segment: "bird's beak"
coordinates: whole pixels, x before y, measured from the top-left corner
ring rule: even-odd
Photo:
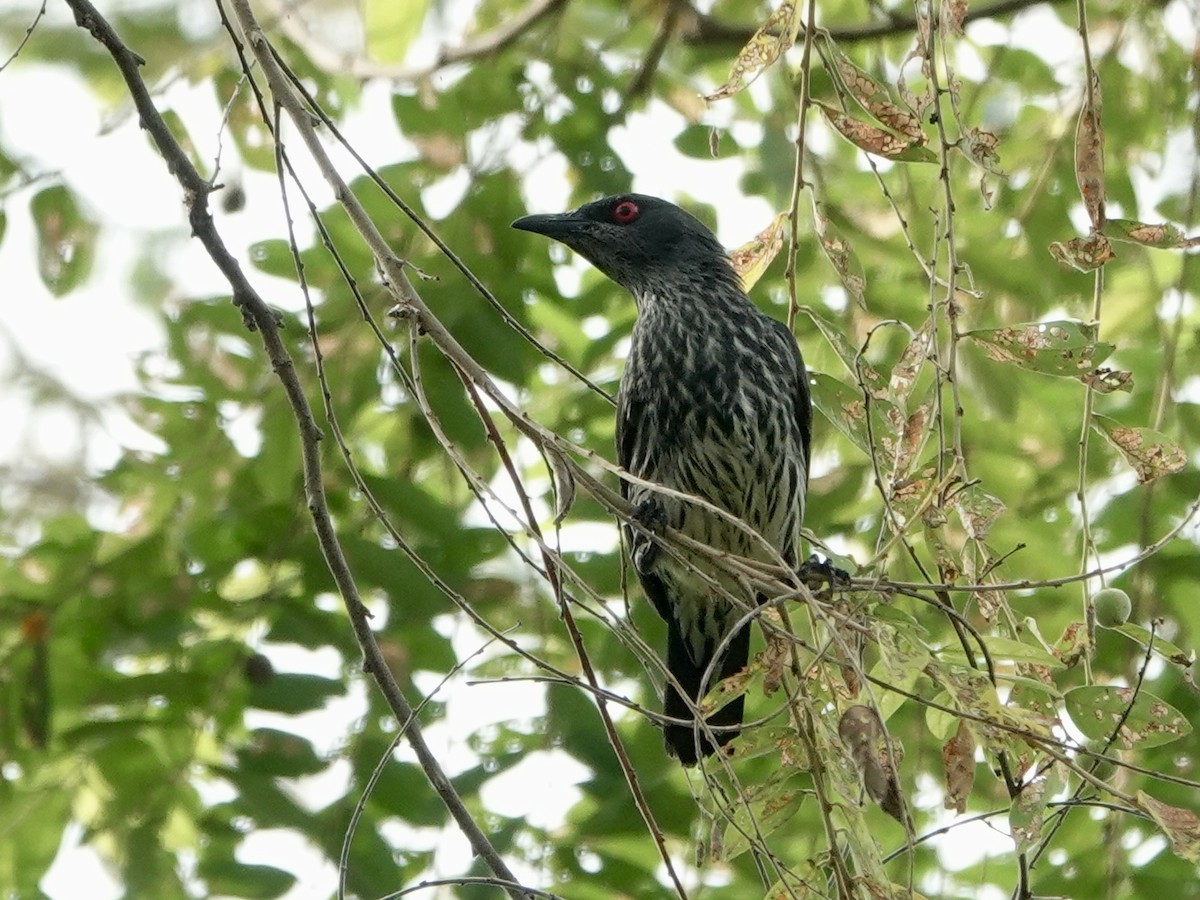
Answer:
[[[574,212],[556,214],[542,214],[526,216],[518,219],[513,222],[511,227],[518,229],[543,235],[556,240],[563,241],[570,236],[578,233],[581,225],[585,220]]]

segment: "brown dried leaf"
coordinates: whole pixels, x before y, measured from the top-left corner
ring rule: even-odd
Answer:
[[[915,144],[927,143],[927,136],[922,129],[920,115],[896,104],[887,88],[878,82],[841,52],[834,42],[828,40],[827,45],[835,58],[837,73],[846,89],[862,108],[887,127]]]
[[[892,370],[889,385],[890,392],[897,401],[903,404],[910,394],[922,367],[928,357],[930,348],[931,320],[927,319],[920,329],[911,339]]]
[[[1058,262],[1084,272],[1094,271],[1116,257],[1108,239],[1104,234],[1097,232],[1086,238],[1075,238],[1065,243],[1053,242],[1048,249]]]
[[[714,93],[704,96],[705,101],[711,102],[733,96],[755,80],[761,72],[779,59],[793,44],[801,23],[799,12],[792,3],[783,3],[756,32],[739,53],[732,67],[728,80]]]
[[[1094,415],[1093,424],[1120,453],[1136,472],[1139,483],[1147,483],[1165,475],[1181,471],[1187,463],[1187,456],[1183,449],[1169,437],[1151,429],[1123,426],[1110,418]]]
[[[1099,77],[1093,72],[1090,88],[1085,94],[1077,126],[1075,140],[1075,170],[1078,187],[1094,231],[1101,231],[1105,225],[1104,173],[1104,134],[1101,123],[1101,99]]]
[[[861,120],[853,118],[825,104],[817,103],[828,123],[844,137],[862,150],[894,161],[937,162],[937,156],[918,141],[903,137]]]
[[[1004,175],[999,166],[999,156],[996,150],[1000,142],[998,136],[993,133],[972,127],[964,135],[958,146],[969,159],[987,172],[994,175]]]
[[[944,0],[942,7],[941,23],[952,33],[960,36],[964,34],[963,27],[968,9],[967,0]]]
[[[784,212],[776,215],[767,226],[750,241],[734,250],[730,255],[733,267],[741,278],[743,289],[748,292],[759,279],[782,248],[785,227],[788,220],[788,214]]]
[[[1115,370],[1105,366],[1102,366],[1081,376],[1081,381],[1098,393],[1105,394],[1117,391],[1132,392],[1133,388],[1133,376],[1130,372]]]
[[[896,453],[892,467],[893,478],[903,478],[907,476],[931,431],[933,419],[933,401],[929,400],[917,408],[903,423],[899,439],[896,445]]]
[[[943,770],[946,782],[947,792],[943,802],[946,809],[954,809],[959,815],[964,812],[973,784],[975,773],[975,741],[965,722],[960,720],[956,734],[945,743],[942,749]]]
[[[978,541],[985,541],[990,528],[1007,507],[1003,502],[977,485],[973,485],[955,494],[951,499],[949,505],[957,510],[964,527],[970,537]]]
[[[783,622],[776,609],[766,609],[762,616],[765,625],[776,626],[767,628],[766,646],[759,658],[758,664],[763,670],[763,693],[769,697],[781,688],[783,679],[791,664],[791,644],[784,636]]]
[[[1184,249],[1200,246],[1200,237],[1189,238],[1178,228],[1168,223],[1149,224],[1127,219],[1111,219],[1106,222],[1105,232],[1113,240],[1137,244],[1156,249]]]
[[[1089,651],[1089,645],[1086,626],[1084,622],[1073,622],[1068,624],[1053,648],[1054,655],[1069,669],[1078,664]]]
[[[1163,803],[1140,790],[1137,795],[1138,806],[1152,818],[1170,839],[1173,852],[1181,858],[1195,864],[1200,864],[1200,818],[1191,811]]]
[[[876,711],[864,705],[855,705],[846,710],[839,722],[838,732],[857,768],[867,795],[887,813],[901,823],[905,822],[904,805],[897,777],[895,759],[888,745],[888,740]]]

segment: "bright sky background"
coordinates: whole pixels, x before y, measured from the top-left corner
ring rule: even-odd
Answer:
[[[48,178],[5,199],[9,227],[0,246],[0,422],[0,467],[30,459],[69,463],[83,453],[92,472],[109,467],[125,447],[153,448],[156,442],[104,401],[137,388],[134,361],[139,354],[164,345],[159,323],[126,295],[129,274],[147,235],[170,230],[180,239],[169,248],[169,269],[190,295],[229,289],[197,242],[189,240],[179,189],[126,109],[106,120],[87,85],[63,69],[20,61],[0,74],[0,129],[5,145]],[[760,199],[745,199],[738,190],[739,160],[699,161],[681,156],[670,143],[683,122],[674,111],[658,105],[633,116],[609,137],[635,175],[634,190],[669,196],[701,192],[721,209],[719,236],[728,247],[743,243],[767,223],[774,212]],[[84,288],[55,300],[38,280],[28,200],[59,172],[103,225],[94,274]],[[584,774],[578,764],[556,753],[534,755],[484,788],[485,803],[501,814],[526,816],[541,826],[555,824],[578,795],[567,787]],[[497,689],[485,685],[468,688],[458,680],[438,694],[448,704],[446,721],[428,732],[452,773],[469,765],[462,743],[451,737],[509,717],[509,708],[534,716],[543,706],[541,688],[504,686],[505,707],[496,710]],[[284,233],[275,177],[239,170],[226,150],[226,178],[244,178],[248,201],[243,213],[218,216],[218,228],[231,250],[244,253],[253,242]],[[303,875],[288,900],[317,900],[333,892],[335,871],[293,834],[264,832],[249,836],[239,857],[247,863],[280,860]],[[386,164],[413,152],[395,128],[386,85],[373,85],[342,127],[352,144],[373,164]],[[68,833],[60,858],[41,886],[53,900],[118,898],[122,892],[91,851],[78,847],[80,829]],[[294,730],[313,740],[319,754],[336,751],[341,733],[366,709],[361,682],[325,712],[298,718],[255,713],[249,723]],[[98,423],[85,426],[69,411],[34,407],[28,390],[12,383],[16,353],[63,381],[75,394],[107,410]],[[193,87],[179,79],[156,99],[179,112],[203,154],[215,154],[221,113],[206,83]],[[1017,34],[1036,36],[1037,49],[1074,77],[1079,72],[1077,37],[1044,9],[1022,13]],[[534,211],[560,210],[567,205],[568,187],[560,160],[549,159],[530,170],[528,205]],[[398,826],[390,837],[415,846],[437,846],[446,872],[459,871],[468,851],[458,832],[417,832]],[[322,775],[294,782],[294,794],[315,810],[342,794],[350,765],[340,760]],[[339,659],[333,651],[312,653],[294,648],[266,648],[279,669],[337,676]],[[247,265],[251,278],[271,304],[292,310],[303,302],[294,284],[265,276]],[[956,832],[958,850],[1007,852],[1010,841],[982,824]],[[484,643],[479,635],[448,615],[442,624],[462,659]],[[425,197],[436,216],[450,210],[466,183],[452,176]],[[1174,0],[1165,11],[1169,30],[1185,42],[1195,38],[1183,0]],[[971,36],[985,43],[1006,39],[1007,28],[983,22],[968,29]],[[331,197],[291,143],[318,206]],[[63,2],[50,2],[47,19],[67,23],[71,15]],[[37,4],[0,0],[0,7],[28,8],[31,20]],[[225,787],[208,784],[205,799],[223,800]],[[527,168],[538,155],[531,147],[516,152]],[[197,28],[212,10],[195,3]],[[955,851],[954,869],[975,859]],[[969,73],[971,53],[961,61]],[[541,798],[531,810],[529,796]]]

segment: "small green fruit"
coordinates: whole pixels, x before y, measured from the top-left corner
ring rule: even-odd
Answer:
[[[1102,627],[1114,628],[1126,623],[1131,613],[1132,607],[1131,600],[1127,593],[1121,589],[1109,587],[1099,591],[1092,597],[1097,623]]]

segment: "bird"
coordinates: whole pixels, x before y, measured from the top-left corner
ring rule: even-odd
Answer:
[[[664,734],[667,752],[688,767],[722,749],[741,732],[745,699],[742,693],[708,715],[700,728],[696,708],[709,689],[749,664],[750,628],[746,612],[766,600],[700,555],[668,551],[650,535],[661,535],[668,526],[718,551],[765,560],[781,559],[795,570],[808,484],[812,412],[808,375],[795,337],[787,326],[760,310],[748,297],[726,251],[711,230],[680,206],[650,195],[627,193],[600,199],[565,213],[529,215],[512,222],[512,227],[560,241],[634,296],[637,312],[628,355],[617,395],[616,447],[619,465],[639,481],[621,481],[621,492],[634,512],[624,527],[629,555],[643,590],[667,628]],[[663,494],[648,483],[702,499],[747,524],[770,546],[770,552],[742,529],[694,502]]]

